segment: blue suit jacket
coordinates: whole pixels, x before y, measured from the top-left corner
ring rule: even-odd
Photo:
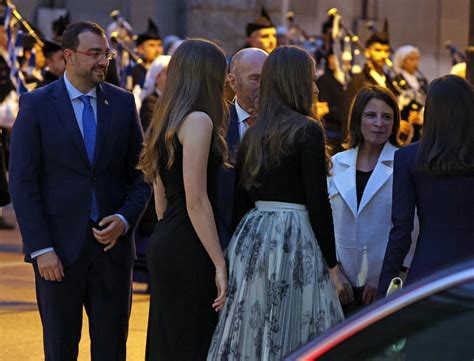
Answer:
[[[221,246],[225,249],[229,243],[233,233],[232,224],[232,212],[236,177],[234,168],[226,169],[220,167],[218,174],[218,182],[217,221]],[[229,116],[228,129],[226,137],[230,154],[235,166],[235,159],[240,141],[237,112],[234,104],[230,104],[229,109]]]
[[[110,253],[117,261],[131,262],[135,255],[131,234],[145,206],[150,194],[150,187],[144,182],[142,174],[136,168],[143,141],[143,135],[132,94],[112,85],[105,83],[97,87],[97,137],[93,165],[89,163],[82,136],[63,79],[56,81],[31,93],[22,95],[20,99],[20,110],[12,131],[10,161],[10,190],[24,244],[24,251],[27,257],[33,252],[49,247],[53,247],[63,263],[67,265],[73,263],[80,254],[89,224],[92,191],[96,192],[100,218],[117,213],[123,215],[131,226],[129,232],[119,240]]]
[[[385,294],[390,280],[399,274],[404,259],[410,248],[415,206],[419,218],[420,230],[415,253],[408,276],[407,282],[412,282],[437,270],[442,267],[474,256],[474,174],[462,176],[433,176],[418,171],[416,165],[416,157],[420,143],[415,143],[396,151],[394,161],[392,219],[393,225],[390,234],[379,284],[379,295]]]

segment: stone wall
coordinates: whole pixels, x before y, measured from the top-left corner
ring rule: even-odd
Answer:
[[[245,38],[245,29],[247,22],[259,16],[260,12],[260,6],[264,5],[272,18],[277,17],[281,12],[282,6],[281,1],[243,0],[244,1],[234,0],[221,1],[211,0],[191,0],[187,2],[187,34],[190,36],[206,37],[219,43],[227,53],[232,53],[244,44]],[[274,22],[281,23],[280,18],[278,22],[274,18]]]

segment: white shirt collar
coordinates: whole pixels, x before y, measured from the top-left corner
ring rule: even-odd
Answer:
[[[89,93],[84,94],[77,89],[72,84],[67,78],[67,73],[65,72],[63,77],[64,81],[70,100],[73,100],[80,97],[80,96],[85,95],[90,96],[88,97],[96,98],[97,96],[97,92],[96,87],[95,87],[88,92]]]
[[[237,100],[237,98],[236,97],[234,102],[237,114],[238,120],[239,122],[243,122],[248,118],[250,117],[250,114],[243,109],[239,104]]]

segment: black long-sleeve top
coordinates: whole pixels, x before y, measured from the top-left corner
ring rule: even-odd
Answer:
[[[296,138],[292,151],[282,157],[279,164],[261,172],[257,179],[259,187],[245,190],[239,182],[235,193],[233,222],[235,228],[248,210],[254,207],[255,201],[273,201],[303,204],[307,207],[312,228],[327,264],[331,268],[337,264],[335,249],[335,243],[332,213],[327,190],[325,155],[325,143],[323,134],[318,124],[308,121],[308,125],[301,129]],[[242,145],[239,150],[238,160],[243,159],[245,150]],[[237,178],[239,176],[240,161],[237,165]]]

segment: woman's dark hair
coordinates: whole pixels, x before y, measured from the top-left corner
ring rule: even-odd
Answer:
[[[425,104],[423,133],[417,157],[417,168],[432,175],[454,175],[470,173],[474,171],[474,89],[472,85],[462,78],[454,75],[448,75],[434,80],[429,87]]]
[[[167,168],[171,167],[175,159],[175,137],[188,115],[194,111],[203,111],[213,120],[213,137],[211,147],[211,151],[227,165],[228,151],[225,139],[226,128],[227,108],[223,95],[227,64],[223,50],[213,42],[201,39],[190,39],[183,42],[173,55],[168,66],[167,79],[165,87],[155,107],[138,168],[144,172],[145,178],[151,184],[159,175],[159,165],[163,156],[160,142],[164,142],[167,155]]]
[[[71,24],[67,27],[62,36],[62,49],[64,50],[66,49],[77,50],[79,44],[79,40],[78,36],[84,32],[91,32],[97,35],[106,36],[103,28],[99,25],[93,22],[89,21],[80,21]]]
[[[349,115],[349,132],[346,141],[345,148],[354,148],[363,144],[364,140],[361,129],[362,116],[365,108],[370,100],[374,99],[378,99],[386,103],[393,110],[393,125],[391,134],[388,141],[395,146],[399,146],[398,138],[398,134],[400,126],[400,112],[397,100],[391,91],[385,88],[375,85],[369,85],[361,88],[356,95],[351,105]]]
[[[245,134],[241,147],[246,151],[239,154],[239,161],[242,165],[240,181],[244,188],[248,189],[254,186],[258,186],[257,178],[263,169],[268,169],[273,165],[278,163],[283,155],[289,153],[299,131],[313,122],[320,124],[312,117],[313,91],[313,85],[315,62],[307,51],[294,46],[282,46],[274,50],[269,56],[265,62],[262,70],[259,99],[258,114],[255,124]],[[323,130],[320,125],[321,133]]]

